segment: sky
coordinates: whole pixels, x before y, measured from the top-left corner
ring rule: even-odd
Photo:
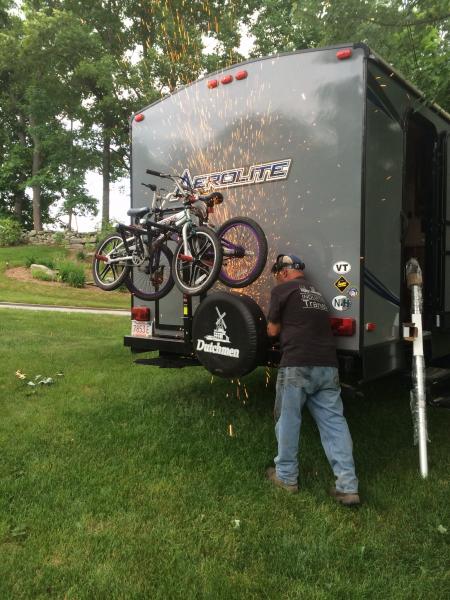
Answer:
[[[130,183],[128,178],[124,178],[115,183],[110,185],[110,221],[117,221],[128,222],[127,211],[130,206]],[[99,228],[101,220],[102,178],[100,174],[90,171],[86,177],[86,186],[88,193],[98,199],[99,213],[96,217],[76,217],[73,223],[73,229],[82,232],[90,232]],[[244,57],[248,57],[254,43],[254,38],[249,34],[245,26],[241,26],[241,43],[238,50]],[[205,38],[205,53],[212,53],[217,42],[212,38]]]

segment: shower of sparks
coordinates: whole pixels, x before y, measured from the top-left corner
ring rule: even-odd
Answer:
[[[265,387],[267,388],[269,385],[271,381],[271,372],[269,367],[265,367]]]
[[[276,80],[263,71],[263,63],[252,63],[251,77],[242,82],[235,82],[230,86],[221,85],[209,90],[204,79],[178,91],[156,106],[151,116],[154,126],[149,129],[149,166],[152,161],[163,169],[179,174],[188,168],[192,176],[223,171],[234,167],[247,167],[255,163],[255,157],[264,156],[265,160],[285,157],[311,150],[315,140],[315,133],[296,134],[280,105],[280,95]],[[267,236],[269,249],[266,267],[259,278],[241,291],[252,297],[266,312],[273,283],[270,268],[278,254],[295,243],[285,235],[293,216],[298,216],[304,207],[288,201],[288,187],[292,195],[292,187],[279,182],[249,186],[239,186],[223,189],[224,201],[211,216],[210,224],[217,226],[232,217],[247,216],[257,221]],[[250,252],[243,258],[225,258],[223,266],[224,274],[238,279],[251,270],[256,260],[257,249],[255,240],[244,229],[232,228],[226,233],[230,242],[244,245]],[[308,113],[309,89],[293,89],[298,83],[292,81],[293,90],[304,100],[300,103],[312,130],[323,124],[314,111]],[[176,46],[181,61],[186,59],[182,52],[187,51],[187,25],[183,25],[183,20],[179,14],[170,22],[175,24],[175,34],[184,42]],[[220,22],[206,1],[202,7],[213,31],[220,27]],[[297,174],[298,191],[304,190],[305,184]],[[229,289],[219,282],[214,285],[215,290]],[[279,58],[271,61],[276,72]],[[166,0],[164,10],[168,12],[170,3]],[[243,92],[235,93],[238,85]],[[215,77],[220,78],[223,73],[219,72]],[[303,247],[306,242],[299,237]]]

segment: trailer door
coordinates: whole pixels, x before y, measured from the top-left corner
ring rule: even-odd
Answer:
[[[439,137],[439,150],[438,154],[441,167],[439,170],[441,205],[441,229],[440,233],[441,241],[440,280],[439,309],[436,313],[436,326],[444,330],[450,330],[450,154],[448,146],[449,134],[446,132]]]

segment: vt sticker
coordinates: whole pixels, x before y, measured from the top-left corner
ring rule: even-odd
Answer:
[[[351,270],[351,265],[349,262],[345,261],[337,261],[333,266],[333,271],[338,274],[346,274],[350,272]]]

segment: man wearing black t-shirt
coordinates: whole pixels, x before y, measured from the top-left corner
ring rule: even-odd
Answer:
[[[277,486],[294,493],[298,491],[298,450],[302,409],[306,404],[318,426],[323,447],[336,479],[336,485],[329,491],[337,501],[347,506],[359,505],[358,486],[352,452],[352,441],[345,417],[341,398],[335,346],[330,326],[328,308],[320,292],[304,278],[304,263],[295,255],[279,255],[272,269],[278,284],[272,289],[268,320],[268,336],[273,337],[279,336],[282,355],[279,367],[275,407],[276,424],[275,429],[278,445],[278,454],[275,460],[275,467],[270,467],[266,472],[268,479]]]

